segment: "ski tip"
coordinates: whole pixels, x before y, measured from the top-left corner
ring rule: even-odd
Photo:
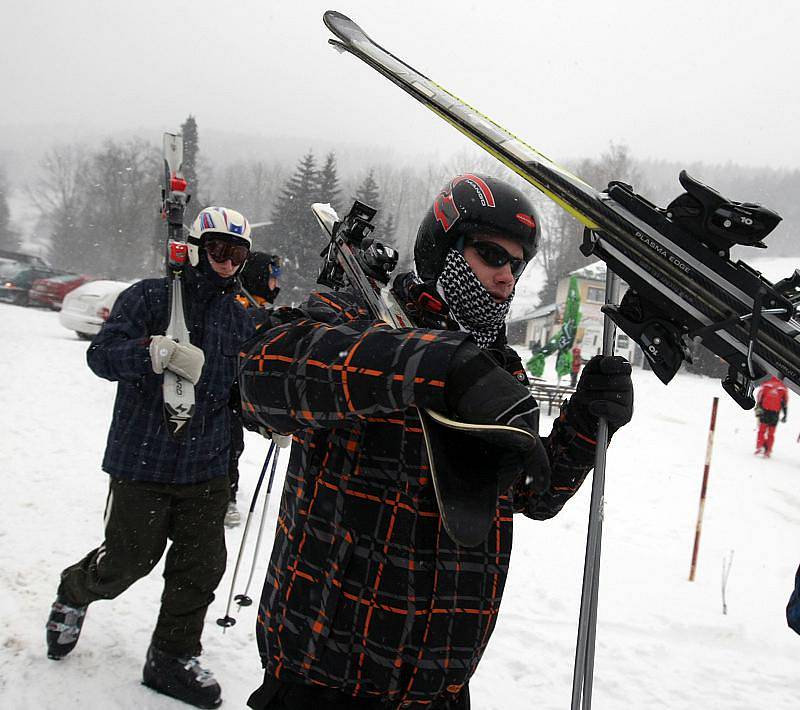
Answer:
[[[352,41],[360,38],[360,36],[367,40],[369,38],[360,26],[344,14],[334,10],[327,10],[323,16],[323,21],[327,28],[341,39],[345,41]]]

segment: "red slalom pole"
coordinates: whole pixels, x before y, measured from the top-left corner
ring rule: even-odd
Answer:
[[[714,397],[712,407],[703,477],[696,528],[690,571],[689,581],[694,581],[698,553],[707,488],[713,445],[719,397]]]

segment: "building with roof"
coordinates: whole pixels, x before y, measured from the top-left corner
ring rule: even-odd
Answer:
[[[561,279],[558,284],[555,303],[540,306],[509,319],[507,326],[509,344],[521,345],[535,351],[550,339],[560,328],[571,276],[576,276],[581,300],[580,310],[581,318],[576,334],[575,343],[582,351],[584,361],[601,352],[604,317],[601,309],[605,302],[605,287],[606,265],[599,261],[576,270]],[[618,330],[615,351],[637,365],[642,364],[643,356],[637,345],[625,334]],[[620,299],[628,287],[624,281],[620,284]]]

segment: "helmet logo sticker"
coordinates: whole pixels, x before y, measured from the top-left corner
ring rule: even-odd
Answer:
[[[436,197],[433,207],[434,216],[445,232],[449,232],[453,225],[461,216],[453,197],[453,191],[460,183],[465,182],[475,189],[478,199],[483,207],[495,207],[495,198],[488,184],[479,177],[472,174],[465,174],[456,177],[451,182],[448,190],[444,190]]]
[[[531,215],[523,213],[518,213],[515,215],[517,220],[526,226],[532,229],[536,229],[536,224],[535,219]]]
[[[453,225],[460,217],[460,213],[454,201],[451,188],[449,192],[442,192],[438,194],[434,202],[433,211],[436,219],[441,225],[444,231],[448,232]]]
[[[466,182],[475,189],[482,206],[487,207],[495,207],[495,198],[490,188],[486,182],[479,177],[473,174],[465,174],[457,177],[451,182],[451,193],[455,186],[462,182]]]

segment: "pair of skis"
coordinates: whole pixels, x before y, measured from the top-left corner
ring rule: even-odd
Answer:
[[[800,271],[774,285],[742,260],[736,263],[730,260],[730,247],[739,244],[757,247],[781,219],[776,213],[758,205],[731,201],[682,172],[679,179],[685,191],[664,210],[655,206],[623,183],[613,181],[603,193],[581,180],[371,40],[357,24],[339,12],[325,12],[324,23],[338,38],[329,43],[365,62],[475,142],[578,219],[586,227],[582,253],[600,258],[630,286],[620,306],[606,309],[617,325],[640,345],[656,374],[667,384],[689,354],[689,342],[696,339],[729,364],[729,373],[722,386],[744,409],[754,407],[753,385],[773,375],[785,380],[790,388],[800,393],[800,324],[794,319],[796,303],[800,300]]]
[[[164,182],[162,190],[162,215],[167,227],[167,243],[166,268],[169,279],[170,307],[170,318],[165,334],[178,343],[189,343],[189,333],[185,318],[182,272],[188,257],[188,247],[185,240],[183,221],[186,206],[189,200],[186,181],[182,174],[183,154],[183,137],[179,134],[163,133],[163,146]],[[177,439],[182,437],[195,410],[195,394],[193,384],[168,368],[163,374],[164,417],[170,434]]]

